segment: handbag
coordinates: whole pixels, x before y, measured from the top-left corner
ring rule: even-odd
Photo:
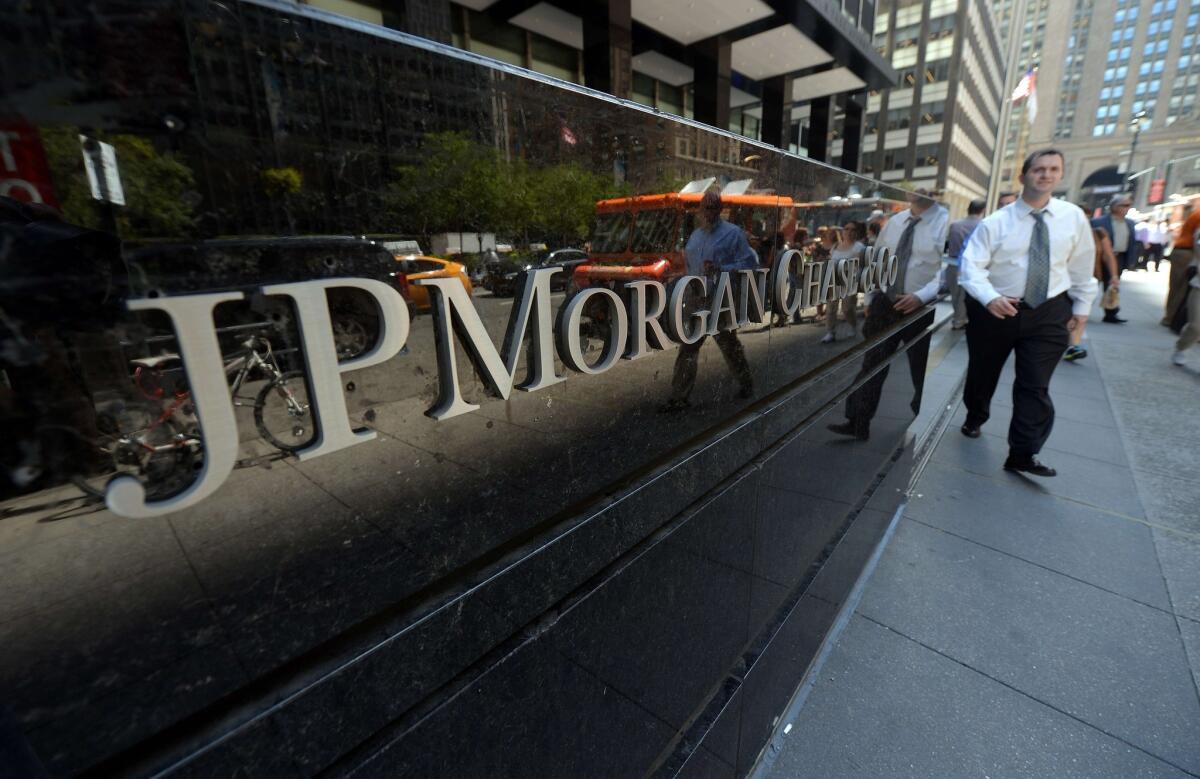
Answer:
[[[1114,286],[1109,286],[1105,291],[1103,296],[1101,305],[1103,309],[1110,310],[1119,308],[1120,304],[1120,300],[1119,289]]]

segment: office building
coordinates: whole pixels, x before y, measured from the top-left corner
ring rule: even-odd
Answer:
[[[1052,145],[1066,155],[1066,173],[1060,195],[1091,209],[1103,206],[1116,191],[1133,190],[1137,206],[1144,208],[1165,202],[1172,193],[1200,193],[1200,115],[1196,106],[1200,85],[1200,0],[1071,0],[1068,13],[1060,12],[1065,4],[1027,0],[1021,31],[1022,67],[1038,67],[1036,121],[1023,123],[1021,105],[1014,107],[1000,167],[1000,178],[1011,186],[1019,172],[1021,152]]]
[[[901,78],[898,86],[872,93],[869,99],[861,172],[887,181],[940,190],[955,217],[965,213],[969,201],[986,196],[992,171],[996,130],[1000,120],[1005,73],[1005,51],[995,23],[991,4],[980,0],[887,0],[878,6],[874,29],[875,48],[888,59]]]
[[[858,169],[866,91],[896,84],[896,72],[871,45],[876,17],[875,0],[753,0],[689,2],[685,8],[671,0],[623,0],[576,3],[523,0],[308,0],[308,5],[412,33],[703,122],[850,169]]]

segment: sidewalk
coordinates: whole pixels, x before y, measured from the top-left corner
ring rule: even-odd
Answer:
[[[957,407],[855,612],[815,675],[814,684],[783,720],[757,774],[772,777],[1004,777],[1200,776],[1200,469],[1200,350],[1191,351],[1187,369],[1170,365],[1174,335],[1159,325],[1167,273],[1127,274],[1122,292],[1125,325],[1105,325],[1095,315],[1086,335],[1090,358],[1059,367],[1052,383],[1058,419],[1042,459],[1059,470],[1057,479],[1036,480],[1002,472],[1010,407],[1011,359],[982,438],[972,441],[958,434],[964,411]],[[961,342],[933,372],[946,380],[966,366]]]

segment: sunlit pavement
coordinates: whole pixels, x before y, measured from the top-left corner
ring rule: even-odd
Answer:
[[[1085,338],[1090,357],[1058,368],[1052,386],[1058,421],[1041,459],[1059,469],[1057,479],[1037,480],[1002,472],[1010,407],[1011,360],[983,437],[971,441],[958,433],[964,411],[957,407],[856,610],[806,689],[783,719],[757,773],[774,777],[915,776],[1183,776],[1200,774],[1200,473],[1200,348],[1190,352],[1184,369],[1170,364],[1175,335],[1159,324],[1168,278],[1165,271],[1125,274],[1122,292],[1123,325],[1102,324],[1097,309]],[[956,360],[965,368],[965,350],[956,347],[939,370]]]

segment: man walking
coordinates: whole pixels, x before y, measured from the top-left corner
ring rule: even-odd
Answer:
[[[949,220],[947,210],[932,199],[928,190],[918,189],[908,195],[910,208],[891,217],[880,233],[876,248],[887,247],[897,258],[898,270],[895,282],[886,292],[875,291],[867,295],[863,333],[868,342],[936,298],[940,283],[940,273]],[[929,338],[922,338],[924,325],[919,319],[891,335],[881,347],[868,350],[858,377],[867,375],[893,355],[902,343],[913,344],[906,352],[914,391],[911,407],[914,414],[919,413],[919,402],[928,359]],[[828,430],[865,441],[869,438],[869,426],[877,410],[888,371],[886,367],[869,379],[846,399],[846,422],[828,425]]]
[[[1063,177],[1065,159],[1059,150],[1036,151],[1023,162],[1021,198],[981,221],[963,254],[960,283],[967,290],[969,363],[963,401],[968,413],[961,433],[975,439],[990,415],[990,403],[1009,352],[1016,352],[1016,376],[1013,387],[1013,413],[1008,435],[1009,454],[1003,468],[1045,477],[1056,476],[1056,470],[1038,461],[1036,456],[1051,433],[1055,412],[1048,390],[1051,377],[1069,342],[1069,330],[1085,324],[1098,287],[1093,276],[1094,242],[1088,220],[1076,205],[1051,197]]]
[[[1165,305],[1165,314],[1160,323],[1169,327],[1176,313],[1183,301],[1188,287],[1187,270],[1196,257],[1194,242],[1197,231],[1200,231],[1200,208],[1192,207],[1185,217],[1173,245],[1169,259],[1170,264],[1169,289]]]
[[[945,273],[945,280],[950,293],[953,306],[952,329],[958,330],[966,327],[967,319],[964,296],[964,291],[958,281],[961,254],[969,239],[971,234],[981,221],[987,203],[981,199],[974,199],[968,206],[967,218],[950,223],[947,246],[947,265]]]
[[[1108,234],[1117,263],[1117,283],[1122,272],[1138,267],[1141,246],[1136,237],[1136,223],[1126,216],[1132,205],[1132,199],[1128,193],[1120,193],[1113,196],[1109,206],[1109,213],[1091,220],[1092,226],[1102,229]],[[1105,309],[1104,322],[1120,324],[1128,321],[1118,316],[1119,306]],[[1102,267],[1104,289],[1107,291],[1114,282],[1106,268]]]
[[[704,192],[698,213],[698,225],[685,246],[686,273],[691,276],[714,277],[721,272],[755,268],[759,260],[741,228],[721,218],[721,191],[714,186]],[[690,408],[689,398],[697,376],[699,352],[707,336],[703,336],[694,343],[680,345],[674,368],[671,399],[661,408],[662,412],[679,412]],[[719,332],[713,337],[739,384],[738,398],[750,398],[753,394],[752,373],[735,330]],[[690,314],[702,308],[706,301],[700,294],[685,298],[685,310]]]

